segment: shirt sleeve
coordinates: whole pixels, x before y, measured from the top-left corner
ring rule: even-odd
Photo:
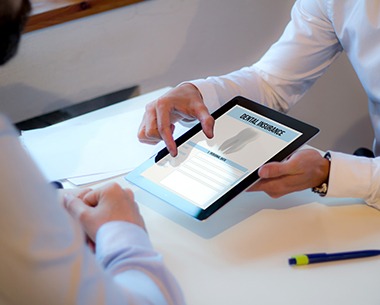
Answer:
[[[372,158],[360,157],[337,152],[330,152],[331,156],[331,160],[329,182],[329,186],[327,196],[332,197],[336,197],[359,198],[364,199],[367,204],[380,210],[380,157]]]
[[[1,174],[0,185],[1,200],[0,209],[0,304],[53,304],[57,305],[82,304],[122,305],[149,304],[184,304],[179,287],[164,265],[162,258],[153,251],[146,233],[141,229],[129,224],[111,223],[103,226],[99,235],[100,262],[86,245],[83,232],[79,224],[74,221],[59,202],[57,191],[50,186],[20,144],[15,131],[7,120],[0,116],[0,170]]]
[[[271,47],[256,64],[222,76],[212,76],[205,79],[191,81],[200,91],[210,111],[214,110],[234,97],[240,95],[278,110],[285,112],[298,101],[341,53],[342,48],[335,34],[324,0],[298,0],[293,7],[290,21],[279,40],[275,43]]]
[[[153,249],[147,234],[142,228],[130,223],[119,221],[115,221],[104,224],[99,230],[96,239],[96,254],[97,258],[108,272],[114,277],[116,283],[127,291],[131,291],[140,298],[146,300],[147,304],[154,301],[154,304],[185,304],[179,288],[176,282],[171,274],[164,265],[162,256]],[[137,304],[143,304],[142,301]]]

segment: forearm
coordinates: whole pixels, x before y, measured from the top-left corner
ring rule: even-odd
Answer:
[[[194,80],[190,82],[196,86],[202,95],[205,103],[210,111],[213,111],[236,96],[242,96],[281,111],[287,112],[291,106],[297,102],[303,95],[308,88],[302,81],[299,82],[282,80],[261,70],[256,64],[225,75],[216,77],[209,77],[205,79]]]
[[[5,119],[0,118],[0,143],[1,149],[0,168],[2,176],[0,180],[0,192],[2,196],[0,219],[0,255],[1,259],[0,270],[0,300],[6,300],[10,304],[87,304],[94,304],[91,291],[93,287],[104,286],[104,272],[93,256],[85,246],[84,239],[80,226],[74,222],[59,203],[57,193],[42,176],[21,146],[15,133]],[[87,294],[83,293],[83,288],[90,282],[87,286]],[[94,276],[98,281],[89,281]]]
[[[10,304],[48,304],[63,305],[78,304],[82,305],[93,304],[129,304],[145,304],[150,301],[155,304],[182,304],[180,291],[174,280],[166,270],[160,257],[152,250],[146,235],[140,233],[135,243],[131,244],[125,239],[121,240],[126,247],[107,249],[107,253],[116,253],[108,262],[106,269],[114,272],[112,276],[105,271],[86,245],[82,229],[58,202],[58,194],[43,177],[19,143],[15,131],[5,119],[0,116],[0,144],[1,148],[0,167],[2,178],[0,182],[0,192],[2,196],[2,202],[0,206],[0,255],[1,259],[0,270],[0,300],[5,300]],[[141,284],[139,289],[134,282],[134,276]],[[146,288],[145,295],[141,296],[141,287]],[[160,303],[154,300],[154,296],[164,301]],[[133,249],[129,252],[123,253],[123,249]],[[139,250],[148,248],[147,253]],[[126,282],[123,277],[129,278]]]

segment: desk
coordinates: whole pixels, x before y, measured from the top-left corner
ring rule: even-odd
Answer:
[[[276,200],[272,199],[261,193],[243,193],[204,222],[195,221],[171,207],[167,206],[149,194],[128,184],[122,176],[110,179],[133,189],[145,220],[152,241],[156,249],[163,254],[166,264],[176,277],[183,290],[189,305],[235,305],[269,304],[314,305],[360,304],[371,305],[380,304],[380,295],[378,280],[380,272],[380,258],[370,258],[297,267],[289,267],[286,260],[293,254],[319,252],[334,252],[376,248],[380,248],[380,212],[363,204],[361,200],[321,198],[307,190],[285,196]],[[156,96],[160,95],[164,92],[160,90],[134,100],[130,103],[125,102],[99,110],[95,113],[72,119],[76,122],[96,116],[136,107],[142,107]],[[156,212],[156,207],[161,208],[160,212]]]

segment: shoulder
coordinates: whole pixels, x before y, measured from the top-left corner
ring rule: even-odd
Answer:
[[[294,5],[293,9],[302,13],[316,17],[323,18],[329,17],[330,13],[331,1],[327,0],[297,0]]]

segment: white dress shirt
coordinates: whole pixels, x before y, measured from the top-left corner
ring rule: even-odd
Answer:
[[[0,192],[1,196],[0,211],[0,304],[34,305],[105,304],[170,304],[175,305],[184,304],[183,296],[175,280],[165,267],[161,256],[154,251],[145,231],[136,225],[120,221],[107,223],[99,229],[96,239],[96,257],[86,245],[83,232],[80,226],[66,211],[58,201],[57,191],[47,183],[20,144],[15,131],[5,118],[0,115]]]
[[[380,156],[380,0],[297,0],[292,10],[291,19],[282,36],[267,52],[258,62],[253,65],[223,76],[191,81],[194,85],[198,87],[208,108],[211,112],[235,96],[241,95],[282,111],[286,111],[297,102],[343,51],[346,53],[363,86],[368,97],[368,106],[375,134],[374,149],[376,155]],[[330,173],[328,196],[362,198],[370,205],[380,208],[380,158],[371,159],[355,157],[345,154],[331,152],[332,158]]]

